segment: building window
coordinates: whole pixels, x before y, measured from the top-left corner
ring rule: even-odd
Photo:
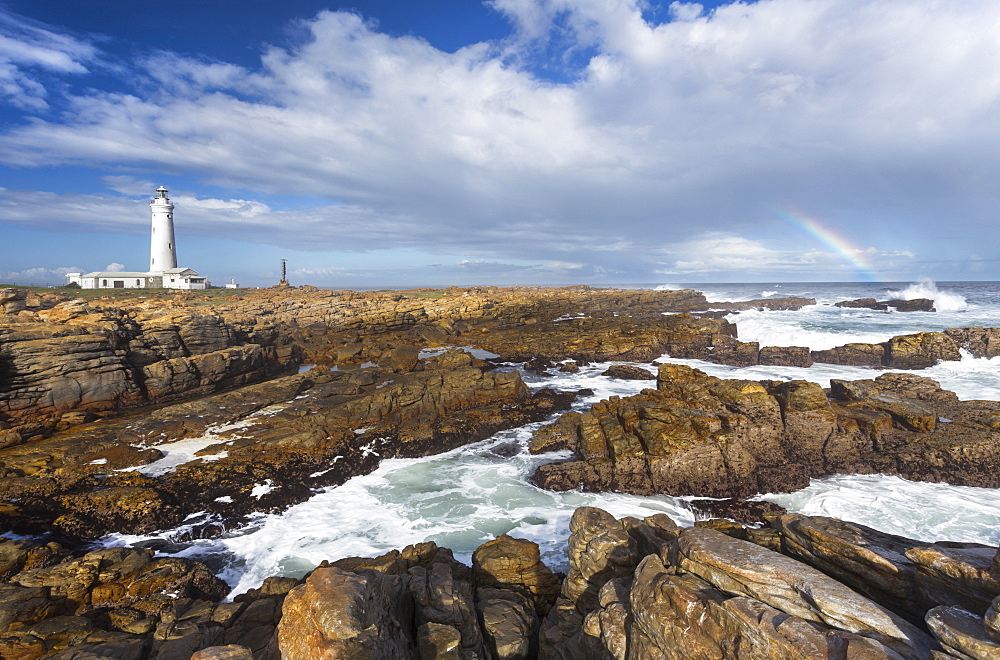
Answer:
[[[137,279],[136,280],[136,285],[137,287],[141,286],[141,280]]]
[[[102,285],[103,287],[107,287],[107,280],[105,279],[106,280],[102,280]]]

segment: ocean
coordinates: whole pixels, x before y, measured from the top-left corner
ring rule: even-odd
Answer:
[[[386,459],[375,472],[317,492],[312,498],[278,514],[258,516],[218,537],[174,544],[170,554],[204,561],[233,587],[234,595],[256,586],[270,575],[301,576],[322,561],[351,556],[372,556],[426,540],[452,549],[459,560],[469,563],[475,547],[504,533],[538,542],[544,559],[554,570],[565,570],[569,518],[578,506],[598,506],[617,516],[665,513],[681,525],[691,525],[696,518],[686,498],[544,491],[527,481],[538,465],[556,460],[561,454],[530,455],[526,448],[537,423],[501,432],[486,440],[425,459]],[[710,302],[793,296],[816,298],[817,304],[795,311],[749,311],[727,316],[738,326],[739,339],[769,345],[825,349],[851,342],[880,342],[896,335],[969,326],[1000,326],[1000,282],[922,282],[912,283],[820,283],[637,285],[633,288],[693,288],[704,292]],[[796,493],[759,495],[797,513],[838,517],[888,532],[928,541],[947,540],[1000,544],[1000,490],[915,482],[884,475],[836,475],[816,480]],[[963,355],[963,359],[916,372],[934,379],[963,399],[1000,400],[1000,358],[984,359]],[[810,368],[772,367],[736,368],[693,360],[673,360],[664,355],[661,359],[686,364],[723,378],[810,380],[828,387],[830,379],[871,379],[882,370],[818,364]],[[577,402],[574,409],[581,410],[612,395],[628,396],[650,386],[650,382],[614,380],[600,375],[612,362],[584,366],[578,374],[522,375],[531,388],[592,389],[594,394]],[[937,312],[887,312],[833,307],[833,303],[862,297],[936,300]],[[110,535],[103,540],[108,545],[139,542],[153,538],[175,539],[206,518],[196,514],[182,527],[150,536]]]

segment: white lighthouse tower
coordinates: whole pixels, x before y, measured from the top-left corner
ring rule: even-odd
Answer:
[[[84,273],[78,272],[66,273],[68,284],[74,284],[84,289],[123,288],[160,288],[190,290],[210,288],[206,278],[201,276],[194,269],[177,267],[176,247],[173,222],[173,206],[167,196],[168,189],[162,186],[156,190],[156,196],[150,203],[152,214],[150,260],[150,268],[148,272],[127,272],[123,270]]]
[[[167,189],[161,185],[156,191],[157,195],[150,204],[152,213],[152,222],[150,260],[150,273],[163,273],[168,270],[177,268],[176,247],[173,222],[173,213],[174,207],[167,197]]]

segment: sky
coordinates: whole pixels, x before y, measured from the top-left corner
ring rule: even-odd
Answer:
[[[336,288],[503,285],[830,281],[1000,280],[1000,3],[992,0],[774,0],[694,3],[635,0],[356,0],[178,0],[160,3],[114,0],[0,0],[0,282],[59,284],[70,271],[148,269],[150,200],[162,184],[173,201],[179,261],[219,285],[266,286],[276,283],[285,258],[291,283]]]

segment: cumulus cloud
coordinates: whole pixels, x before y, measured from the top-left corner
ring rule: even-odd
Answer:
[[[83,272],[79,267],[59,267],[55,268],[37,267],[33,267],[15,271],[0,271],[0,283],[7,284],[18,284],[24,286],[37,285],[41,286],[52,285],[62,285],[67,283],[65,275],[72,272]]]
[[[156,79],[127,93],[91,92],[68,97],[66,118],[35,121],[0,134],[0,160],[11,165],[95,164],[182,172],[201,181],[243,192],[228,199],[173,193],[178,221],[206,234],[227,235],[236,227],[247,240],[317,249],[374,249],[405,246],[489,260],[563,261],[609,272],[789,272],[815,263],[847,275],[852,269],[805,241],[786,249],[787,232],[772,222],[771,206],[789,205],[845,224],[845,233],[868,237],[879,253],[928,251],[945,218],[951,232],[972,234],[976,223],[992,222],[996,210],[981,201],[992,194],[1000,147],[1000,69],[994,67],[1000,6],[993,0],[942,3],[931,0],[772,0],[724,5],[706,12],[699,4],[673,2],[664,23],[653,20],[640,0],[493,0],[491,5],[510,19],[516,32],[507,43],[475,43],[448,54],[415,37],[388,37],[355,13],[325,11],[301,24],[305,38],[289,47],[269,47],[255,70],[163,52],[137,62],[135,80]],[[566,80],[545,79],[529,65],[538,42],[554,39],[589,56]],[[141,202],[108,197],[108,214],[60,208],[104,227],[141,207]],[[75,74],[94,54],[73,41],[46,46],[67,58],[47,65]],[[316,200],[312,208],[279,208],[245,193],[306,195]],[[680,254],[664,265],[662,256],[678,244],[697,248],[707,230],[728,238],[692,257]],[[44,193],[3,191],[0,206],[24,223],[28,212],[4,201]],[[19,44],[50,43],[34,32]],[[108,184],[134,195],[125,179]],[[947,258],[965,259],[957,242]]]

